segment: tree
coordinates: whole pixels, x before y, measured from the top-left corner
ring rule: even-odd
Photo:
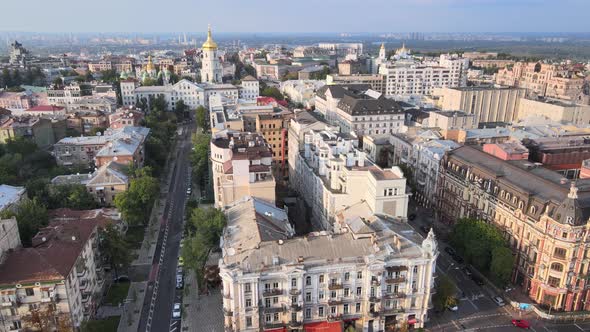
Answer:
[[[112,69],[109,70],[101,71],[102,79],[104,82],[113,83],[117,82],[119,80],[119,76],[117,74],[116,70]]]
[[[195,119],[197,126],[204,129],[204,130],[207,129],[207,110],[202,106],[198,106],[195,112]]]
[[[87,191],[85,186],[81,185],[74,185],[68,196],[68,202],[67,207],[76,210],[86,210],[93,209],[99,207],[93,196]]]
[[[188,111],[188,107],[181,98],[180,100],[176,102],[174,111],[176,115],[178,121],[182,120],[182,119],[186,118]]]
[[[68,314],[57,311],[54,304],[48,304],[41,308],[30,310],[29,315],[22,317],[24,329],[26,331],[55,332],[53,331],[62,332],[71,331],[72,329],[71,322]]]
[[[514,263],[514,257],[511,250],[506,247],[495,247],[492,252],[492,257],[490,269],[491,275],[495,282],[501,286],[504,286],[509,283],[512,274]]]
[[[2,72],[2,87],[11,87],[13,86],[12,79],[10,72],[8,69],[9,68],[4,68]]]
[[[104,127],[95,127],[91,129],[89,133],[90,136],[96,136],[97,133],[102,133],[107,129]]]
[[[209,158],[210,136],[202,133],[198,133],[193,136],[193,144],[194,148],[192,152],[190,157],[192,168],[193,175],[193,179],[198,183],[202,183],[204,175],[208,173],[209,162]]]
[[[456,288],[455,284],[451,281],[449,277],[445,275],[442,275],[437,278],[436,292],[433,296],[432,300],[434,306],[437,311],[442,311],[446,308],[455,304],[456,302],[455,296],[456,292]]]
[[[62,78],[60,77],[56,77],[53,81],[53,83],[52,81],[54,87],[57,88],[58,88],[64,85]]]
[[[263,96],[271,97],[277,100],[284,100],[284,96],[282,94],[279,89],[273,86],[269,87],[267,86],[261,91],[260,95]]]
[[[99,241],[100,252],[113,268],[115,273],[115,277],[118,277],[118,271],[121,269],[127,269],[132,261],[131,248],[129,244],[119,230],[112,224],[108,224],[107,226],[99,230],[99,235],[100,243]]]
[[[31,241],[34,235],[36,235],[39,229],[48,225],[49,216],[48,216],[46,207],[41,204],[37,199],[25,199],[20,202],[16,208],[15,216],[16,216],[18,227],[22,242],[24,246],[31,246]]]
[[[495,247],[505,246],[505,241],[501,233],[492,225],[482,221],[470,219],[461,219],[455,225],[451,234],[451,242],[456,249],[462,254],[467,261],[475,266],[479,270],[485,273],[489,271],[492,258],[492,252]]]
[[[119,193],[115,198],[115,205],[122,214],[123,218],[131,225],[143,225],[147,220],[153,203],[159,192],[159,184],[157,179],[144,173],[142,176],[134,178],[130,181],[130,188],[125,192]]]

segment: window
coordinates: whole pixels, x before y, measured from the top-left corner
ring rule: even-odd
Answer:
[[[343,308],[343,312],[344,314],[348,314],[349,312],[349,306],[348,304],[344,304]]]
[[[324,283],[324,275],[320,275],[319,278],[319,283]]]
[[[277,304],[278,302],[278,297],[273,297],[272,300],[273,304]]]
[[[361,308],[361,303],[356,303],[355,308],[355,312],[358,312],[356,313],[360,312]]]
[[[336,306],[332,306],[331,308],[330,306],[330,311],[332,315],[336,314],[337,310],[336,311]]]
[[[362,287],[357,287],[356,290],[356,295],[359,296],[362,294]]]
[[[413,271],[414,274],[417,274],[418,272],[418,266],[414,266]]]
[[[291,302],[293,303],[291,304],[296,304],[297,302],[297,296],[292,296]]]
[[[297,287],[297,280],[296,278],[292,278],[291,282],[291,286],[294,288]]]
[[[563,272],[563,265],[559,263],[552,263],[550,267],[551,269],[551,270],[559,272]]]
[[[34,296],[34,289],[32,288],[25,288],[26,295],[29,296]]]
[[[324,315],[324,307],[319,307],[318,310],[318,316],[323,317]]]
[[[336,298],[337,294],[336,291],[331,291],[331,295],[330,293],[331,298]]]
[[[307,302],[311,302],[311,292],[307,292],[305,297],[305,301]]]
[[[265,283],[265,291],[270,291],[270,283]]]
[[[273,317],[273,321],[278,321],[279,319],[279,315],[278,313],[274,313]]]
[[[252,306],[252,300],[249,298],[248,297],[245,301],[245,305],[247,309],[248,308]]]
[[[318,296],[318,298],[321,299],[319,300],[324,299],[324,291],[319,291]]]
[[[306,286],[310,286],[311,284],[311,278],[312,277],[308,276],[306,278]]]
[[[244,285],[245,293],[251,293],[251,285],[250,283],[247,283]]]
[[[554,251],[554,256],[561,259],[565,259],[566,253],[567,253],[566,249],[557,247]]]
[[[311,308],[306,308],[305,311],[305,317],[306,319],[310,319],[311,317]]]
[[[267,307],[267,308],[271,306],[271,300],[270,298],[266,298],[265,301],[265,307]]]
[[[346,272],[344,276],[345,281],[348,281],[350,278],[350,273],[348,272]]]
[[[246,326],[248,327],[252,327],[252,317],[246,317]]]
[[[271,316],[272,315],[269,314],[265,315],[265,322],[269,323],[270,321],[271,323]]]
[[[350,290],[349,288],[345,288],[344,291],[344,296],[347,297],[350,295]]]
[[[548,284],[553,287],[559,287],[560,285],[560,280],[561,279],[550,276],[548,278]]]
[[[278,289],[279,287],[279,286],[278,282],[274,282],[273,285],[273,289]]]
[[[363,275],[362,276],[362,271],[358,271],[357,274],[357,279],[362,279]]]

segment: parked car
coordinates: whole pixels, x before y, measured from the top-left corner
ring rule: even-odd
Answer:
[[[501,297],[497,296],[493,297],[492,298],[492,299],[494,302],[495,303],[500,307],[504,306],[505,304],[505,303]]]
[[[175,319],[180,319],[181,317],[181,304],[179,303],[174,303],[172,313],[172,318]]]
[[[182,289],[183,287],[183,281],[182,277],[180,278],[177,277],[176,284],[176,289]]]
[[[454,312],[458,311],[458,305],[456,304],[452,305],[450,305],[447,307],[449,311],[453,311]]]
[[[510,285],[508,285],[504,287],[504,291],[507,292],[509,292],[513,290],[514,288]]]
[[[190,196],[192,192],[192,189],[189,187],[186,192],[186,194]]]
[[[527,329],[531,328],[530,327],[530,323],[526,320],[520,319],[513,319],[512,322],[512,324],[516,327]]]
[[[456,255],[456,251],[451,247],[447,247],[443,250],[446,252],[450,255],[452,256]]]
[[[466,276],[467,275],[469,277],[471,277],[473,274],[471,270],[467,267],[466,266],[463,270]]]
[[[477,276],[472,274],[471,278],[477,285],[482,286],[486,283],[481,278]]]
[[[125,275],[119,275],[118,277],[114,278],[113,277],[113,282],[130,282],[130,280],[129,276]]]

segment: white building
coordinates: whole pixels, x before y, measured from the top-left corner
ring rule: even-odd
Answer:
[[[243,100],[250,101],[255,101],[259,96],[259,81],[255,78],[249,75],[241,79],[241,85],[239,89],[239,98]]]
[[[339,133],[333,130],[309,130],[303,133],[296,132],[289,136],[290,156],[295,154],[294,165],[289,164],[293,171],[289,177],[292,188],[298,192],[312,211],[312,220],[315,228],[328,230],[332,229],[336,212],[364,200],[374,213],[404,218],[407,214],[407,207],[409,196],[406,192],[406,180],[401,170],[397,166],[390,169],[382,169],[372,163],[366,158],[365,153],[357,149],[358,141],[354,134],[349,135]],[[298,138],[302,136],[304,141],[302,150]],[[301,127],[294,125],[295,131]],[[293,162],[293,158],[289,158],[289,163]],[[296,122],[297,118],[290,122]]]
[[[26,188],[24,187],[12,186],[4,184],[0,184],[0,211],[9,210],[14,210],[23,198],[26,198]]]
[[[457,55],[442,54],[437,61],[424,61],[411,57],[410,51],[404,48],[397,50],[394,59],[379,67],[379,73],[385,76],[385,93],[388,97],[410,95],[425,95],[432,94],[434,88],[449,87],[459,87],[466,86],[467,82],[467,72],[469,65],[469,59],[462,58]]]
[[[223,69],[220,63],[219,58],[217,53],[218,49],[217,44],[212,38],[211,28],[209,25],[207,39],[202,46],[202,59],[201,78],[202,82],[213,83],[222,83]]]
[[[394,330],[404,324],[411,328],[422,327],[428,319],[427,315],[438,253],[437,244],[432,231],[425,240],[406,223],[397,219],[374,215],[366,202],[360,202],[338,211],[339,232],[313,232],[304,237],[294,237],[284,211],[249,198],[226,210],[227,224],[221,240],[222,256],[219,262],[223,288],[224,327],[236,332],[246,332],[303,329],[307,331],[372,331]]]
[[[436,202],[436,192],[440,163],[446,152],[459,147],[460,145],[454,141],[441,139],[441,135],[435,131],[429,130],[422,130],[415,133],[395,134],[390,136],[390,142],[393,152],[393,164],[399,165],[402,164],[412,170],[416,189],[416,200],[426,206],[433,206]]]
[[[288,96],[291,101],[295,103],[300,103],[304,105],[304,107],[309,107],[314,106],[315,102],[315,94],[317,90],[323,87],[326,83],[321,80],[286,80],[288,81],[281,82],[279,86],[281,93]]]
[[[272,153],[270,148],[265,141],[262,135],[257,133],[250,133],[222,130],[214,134],[211,141],[211,157],[215,198],[215,206],[220,209],[231,205],[247,196],[255,197],[271,203],[275,203],[275,180],[271,171]]]

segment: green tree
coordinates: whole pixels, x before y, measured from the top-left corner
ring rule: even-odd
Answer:
[[[115,205],[122,214],[123,218],[131,225],[143,225],[147,220],[153,203],[159,192],[159,183],[157,179],[147,174],[142,174],[142,176],[134,178],[130,181],[130,188],[125,192],[119,193],[115,198]]]
[[[53,83],[52,81],[54,87],[57,88],[62,87],[64,84],[63,79],[60,77],[56,77],[53,81]]]
[[[176,115],[178,121],[180,121],[186,118],[188,113],[188,107],[181,98],[180,100],[176,102],[174,111]]]
[[[117,82],[119,80],[119,76],[116,71],[117,70],[111,69],[109,70],[101,71],[102,79],[104,82],[113,83]]]
[[[475,266],[479,270],[485,273],[489,272],[492,256],[493,249],[497,247],[505,246],[505,241],[499,230],[492,225],[482,221],[470,219],[461,219],[455,225],[451,234],[451,242],[456,249],[462,254],[467,261]]]
[[[108,224],[107,226],[99,230],[99,234],[100,242],[99,241],[100,252],[113,268],[115,273],[115,277],[118,277],[118,272],[122,269],[127,269],[132,261],[131,248],[129,244],[117,228],[112,224]]]
[[[49,218],[46,207],[41,204],[37,199],[25,199],[20,202],[16,208],[15,216],[17,220],[18,227],[22,242],[24,246],[30,246],[33,236],[36,235],[39,229],[48,225]]]
[[[210,136],[202,133],[198,133],[193,136],[193,150],[190,157],[192,168],[193,178],[195,182],[202,184],[203,176],[208,173],[209,162],[209,158]]]
[[[277,100],[284,100],[284,97],[278,88],[273,86],[269,87],[267,86],[261,91],[260,95],[263,96],[272,97]]]
[[[22,83],[22,78],[19,70],[17,69],[16,68],[13,72],[12,79],[12,84],[15,86],[20,86]]]
[[[12,77],[8,68],[4,68],[2,71],[2,87],[10,87],[14,86],[12,82]]]
[[[455,296],[457,290],[455,285],[448,276],[442,275],[437,278],[436,292],[433,296],[432,300],[434,306],[437,311],[441,311],[450,306],[454,305],[456,302]]]
[[[108,128],[102,127],[95,127],[91,129],[89,133],[90,136],[96,136],[96,134],[100,132],[100,133],[104,133],[104,131]]]
[[[514,257],[511,250],[506,247],[500,246],[493,249],[492,253],[492,257],[490,269],[491,275],[495,282],[501,286],[505,286],[509,283],[512,274],[514,263]]]
[[[68,202],[67,207],[72,209],[79,210],[86,210],[93,209],[98,207],[98,205],[94,198],[87,190],[85,186],[81,185],[74,185],[71,190],[68,196]]]
[[[198,106],[195,112],[195,119],[197,126],[204,129],[205,131],[207,128],[207,110],[202,106]]]

